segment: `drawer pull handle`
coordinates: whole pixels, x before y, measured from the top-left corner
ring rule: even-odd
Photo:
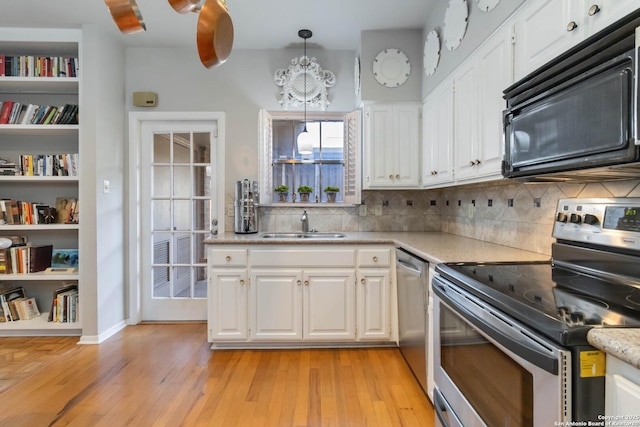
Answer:
[[[240,285],[244,285],[245,283],[245,281],[244,280],[240,280],[239,284],[240,282]]]
[[[389,179],[392,180],[394,179],[394,176],[393,175],[389,175]]]
[[[378,262],[378,257],[377,256],[373,256],[373,260],[374,262]]]
[[[231,257],[230,256],[226,256],[226,261],[229,262],[231,261]]]
[[[400,175],[398,174],[396,174],[395,178],[399,180],[400,179]]]
[[[361,284],[365,285],[366,283],[365,279],[363,277],[361,280]]]

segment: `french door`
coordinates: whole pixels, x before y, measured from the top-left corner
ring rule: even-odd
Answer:
[[[140,296],[141,320],[146,321],[206,320],[207,276],[205,238],[210,235],[210,224],[215,215],[212,211],[212,197],[215,186],[214,161],[217,143],[217,121],[143,121],[141,125],[140,152],[140,277],[141,287]]]

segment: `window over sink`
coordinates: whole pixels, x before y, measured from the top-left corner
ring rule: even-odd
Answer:
[[[310,153],[305,150],[301,153],[296,142],[305,125],[302,114],[290,113],[270,113],[263,110],[260,113],[260,204],[267,205],[285,200],[290,203],[301,201],[297,190],[300,185],[311,187],[314,191],[310,195],[308,203],[324,206],[335,206],[327,203],[327,195],[323,190],[329,186],[339,188],[335,203],[352,204],[360,204],[360,169],[359,165],[360,127],[360,111],[345,114],[341,113],[327,113],[316,115],[307,114],[307,130],[310,136],[312,147]],[[281,199],[274,189],[283,185],[287,186],[289,190],[286,198]]]

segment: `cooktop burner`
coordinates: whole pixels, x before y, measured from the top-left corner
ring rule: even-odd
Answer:
[[[523,323],[562,343],[567,344],[571,341],[586,341],[586,333],[590,327],[611,326],[640,326],[640,288],[615,283],[555,266],[549,262],[449,263],[439,266],[438,271],[485,301],[510,314]]]

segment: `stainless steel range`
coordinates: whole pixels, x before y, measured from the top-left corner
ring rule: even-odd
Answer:
[[[598,421],[598,416],[604,414],[605,354],[587,344],[587,333],[593,327],[640,327],[640,198],[616,199],[565,199],[559,201],[553,231],[552,257],[548,262],[450,263],[437,265],[432,285],[434,297],[435,387],[434,396],[438,424],[445,426],[540,426],[569,421]]]

